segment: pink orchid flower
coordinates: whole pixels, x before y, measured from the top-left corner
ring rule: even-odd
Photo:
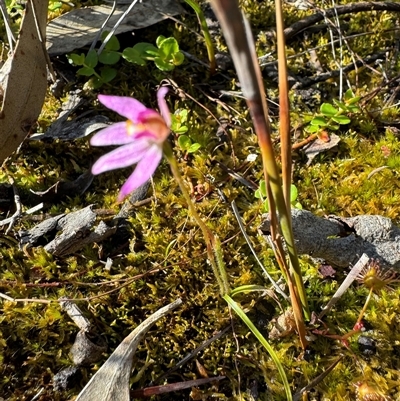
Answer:
[[[169,109],[165,101],[165,96],[168,91],[164,86],[158,90],[157,97],[161,115],[153,109],[148,108],[137,100],[129,97],[99,95],[98,99],[103,105],[128,119],[127,121],[115,123],[94,135],[89,143],[94,146],[100,146],[123,145],[99,158],[92,167],[92,173],[96,175],[104,172],[137,164],[136,168],[121,188],[117,201],[123,200],[126,196],[145,183],[154,173],[162,158],[163,152],[163,143],[167,138],[170,132],[171,120]]]

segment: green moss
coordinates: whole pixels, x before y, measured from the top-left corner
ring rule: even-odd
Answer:
[[[63,296],[82,300],[79,305],[108,344],[108,354],[145,318],[170,301],[182,296],[185,304],[169,318],[157,323],[138,347],[135,375],[149,358],[156,360],[133,387],[140,388],[159,377],[216,332],[231,324],[229,310],[218,295],[218,287],[207,262],[204,242],[170,173],[168,165],[162,163],[154,177],[154,198],[150,204],[137,208],[129,220],[130,237],[124,244],[113,238],[103,244],[89,246],[65,258],[54,258],[41,249],[23,251],[2,242],[1,257],[0,291],[12,297],[55,300]],[[170,137],[183,175],[202,217],[223,242],[224,255],[231,287],[249,284],[267,285],[260,269],[250,251],[229,208],[218,196],[217,188],[231,201],[236,201],[257,254],[273,277],[279,279],[280,273],[272,252],[256,234],[260,219],[260,206],[253,192],[228,175],[216,162],[220,162],[258,184],[262,176],[261,161],[244,162],[249,154],[260,154],[244,100],[221,98],[218,104],[206,96],[208,86],[235,89],[236,76],[228,70],[230,81],[219,75],[211,78],[203,67],[187,61],[168,76],[152,66],[141,68],[120,62],[118,78],[102,92],[136,97],[149,106],[156,107],[155,88],[163,78],[172,78],[179,87],[205,107],[171,90],[167,100],[173,110],[184,108],[189,110],[188,126],[191,139],[201,144],[199,152],[187,155],[178,148],[176,135]],[[303,207],[320,215],[333,213],[348,216],[359,214],[381,214],[399,221],[399,181],[400,145],[394,128],[383,129],[377,122],[378,117],[385,121],[398,120],[399,108],[380,110],[387,100],[382,91],[359,114],[352,116],[352,123],[339,132],[341,142],[335,151],[322,153],[308,167],[301,152],[296,159],[294,178]],[[301,350],[296,334],[270,340],[282,362],[294,391],[300,389],[328,368],[341,355],[345,355],[335,369],[312,392],[316,399],[355,400],[355,382],[366,380],[395,399],[399,392],[400,290],[395,286],[394,291],[384,291],[373,299],[365,315],[378,346],[377,355],[365,356],[358,351],[357,336],[350,337],[348,350],[339,340],[315,334],[310,362],[300,358]],[[46,388],[42,400],[55,399],[50,382],[52,376],[70,363],[68,353],[78,330],[57,304],[15,303],[4,301],[0,307],[0,360],[5,368],[0,382],[1,395],[10,400],[33,398],[38,387]],[[250,399],[249,389],[253,380],[258,383],[259,400],[284,400],[285,396],[276,368],[263,348],[240,322],[235,321],[234,330],[210,345],[196,357],[210,375],[224,374],[230,379],[204,389],[205,395],[222,394],[228,399]],[[0,169],[1,182],[13,178],[24,198],[30,191],[43,191],[60,180],[74,180],[107,150],[90,148],[85,138],[70,143],[30,141]],[[56,204],[48,205],[45,212],[54,214],[77,210],[89,204],[117,211],[116,194],[129,173],[129,169],[97,176],[83,197],[72,194]],[[355,285],[348,290],[324,321],[326,334],[343,335],[352,329],[367,295],[367,289]],[[317,55],[325,70],[337,69],[338,55],[334,59],[329,42],[329,31],[323,31],[288,42],[289,67],[297,74],[303,75],[310,54],[296,55],[309,48],[327,44]],[[320,311],[337,289],[347,272],[339,271],[333,280],[321,278],[316,265],[308,258],[301,258],[311,310]],[[243,10],[250,16],[260,56],[276,49],[276,42],[264,32],[275,23],[273,2],[242,1]],[[137,33],[137,40],[153,43],[158,35],[175,36],[181,48],[203,60],[207,59],[203,41],[175,22],[165,21],[155,26]],[[305,105],[294,91],[290,93],[294,126],[309,121],[322,103],[338,96],[337,79],[317,86],[312,105]],[[270,320],[282,312],[274,299],[256,293],[237,298],[265,334],[271,329]],[[394,28],[390,13],[357,13],[342,22],[347,34]],[[391,44],[395,34],[386,32],[349,40],[352,51],[364,57]],[[364,67],[347,76],[359,95],[365,95],[381,83],[383,77]],[[48,95],[38,129],[44,132],[57,115],[60,102]],[[169,382],[200,377],[194,361],[189,361]],[[58,395],[59,399],[71,399],[103,361],[83,369],[84,380],[66,394]],[[311,13],[286,4],[284,11],[287,25]],[[224,143],[215,135],[219,125],[207,110],[220,119],[229,117],[232,125],[225,128],[229,136]],[[115,122],[119,117],[97,105],[94,92],[86,91],[85,95],[98,113],[105,113]],[[199,30],[196,18],[191,11],[181,19],[192,29]],[[277,89],[275,81],[265,78],[269,98],[277,98]],[[343,64],[352,63],[351,50],[343,47]],[[226,51],[224,40],[218,36],[215,40],[218,51]],[[14,230],[31,228],[33,221],[20,222]],[[278,126],[276,108],[271,106],[273,128]],[[114,260],[109,272],[102,263],[108,256]],[[300,140],[308,135],[299,129]],[[222,107],[221,101],[234,109]]]

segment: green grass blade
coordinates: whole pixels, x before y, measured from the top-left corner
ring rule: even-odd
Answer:
[[[211,37],[208,28],[203,12],[198,3],[194,0],[185,0],[186,3],[194,10],[197,15],[200,24],[202,29],[206,45],[208,55],[210,63],[210,70],[211,74],[214,74],[216,69],[216,63],[214,49]]]
[[[271,357],[275,364],[281,377],[288,401],[292,401],[292,395],[286,374],[278,356],[265,338],[254,325],[250,320],[245,313],[237,303],[228,295],[224,295],[223,298],[236,313],[247,326],[255,336],[258,340],[265,348]]]

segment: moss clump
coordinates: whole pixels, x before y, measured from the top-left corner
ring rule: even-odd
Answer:
[[[183,298],[184,304],[173,316],[157,323],[140,345],[136,354],[135,373],[150,359],[155,360],[132,387],[141,388],[156,380],[216,332],[231,324],[231,316],[226,305],[218,295],[218,285],[207,262],[204,242],[167,167],[163,162],[154,176],[153,202],[136,209],[129,219],[129,238],[120,243],[116,236],[103,244],[87,246],[76,254],[56,259],[41,249],[21,250],[9,241],[2,241],[1,256],[0,291],[12,297],[55,301],[61,297],[74,298],[108,346],[108,355],[146,317],[177,297]],[[118,78],[101,92],[136,97],[148,106],[156,107],[155,90],[161,79],[171,78],[179,89],[170,91],[168,101],[172,111],[187,108],[189,133],[192,140],[201,144],[200,150],[190,156],[180,149],[175,134],[170,137],[183,175],[201,215],[223,242],[224,255],[232,287],[249,284],[266,285],[262,272],[248,248],[229,207],[218,194],[219,189],[229,201],[236,201],[256,251],[271,275],[277,280],[280,274],[272,253],[256,235],[262,208],[251,190],[232,178],[217,162],[222,163],[257,185],[263,176],[257,143],[243,99],[222,98],[214,102],[216,89],[235,90],[236,75],[231,70],[210,78],[204,67],[187,61],[168,76],[152,66],[141,68],[120,61]],[[392,292],[384,290],[372,300],[365,316],[370,328],[367,334],[376,340],[377,354],[365,355],[358,349],[357,336],[351,337],[347,348],[337,339],[325,335],[343,336],[352,329],[368,293],[362,285],[354,285],[345,294],[315,333],[309,328],[315,339],[311,344],[312,353],[310,361],[302,360],[300,345],[294,333],[270,341],[279,356],[294,391],[303,387],[343,355],[335,369],[311,391],[310,399],[352,400],[369,386],[394,399],[399,396],[400,289],[395,286]],[[363,114],[352,115],[352,123],[339,132],[341,142],[335,152],[321,153],[308,167],[302,154],[298,154],[293,178],[303,207],[320,215],[332,213],[349,216],[362,213],[379,214],[398,220],[399,210],[398,180],[399,142],[396,129],[380,123],[398,119],[398,108],[382,110],[387,95],[380,91],[363,109]],[[70,364],[69,351],[78,330],[57,304],[4,302],[0,306],[0,358],[3,368],[0,392],[8,400],[30,399],[43,387],[42,400],[67,400],[75,396],[103,361],[82,369],[83,381],[64,394],[54,394],[51,383],[53,375]],[[285,400],[285,395],[276,368],[263,348],[236,319],[234,329],[211,344],[195,357],[210,376],[222,374],[230,379],[200,390],[197,396],[233,399],[251,399],[255,382],[260,400]],[[61,179],[72,180],[88,169],[105,150],[89,148],[86,138],[69,143],[29,141],[0,169],[0,180],[6,182],[12,176],[29,208],[29,190],[43,191]],[[118,189],[131,171],[117,171],[96,177],[88,191],[82,196],[71,195],[53,205],[46,205],[44,212],[53,214],[76,210],[91,204],[99,208],[120,210],[115,201]],[[317,33],[300,36],[288,43],[289,67],[296,75],[307,76],[312,72],[309,53],[298,54],[312,47],[323,46],[316,54],[325,70],[337,69],[338,53],[330,52],[330,30],[323,29]],[[304,257],[301,261],[312,311],[319,311],[335,292],[347,272],[339,271],[333,279],[320,277],[316,264]],[[206,52],[203,42],[181,25],[169,20],[137,33],[135,40],[153,43],[159,34],[176,37],[181,48],[205,60]],[[273,37],[264,31],[274,24],[273,2],[241,1],[253,25],[259,55],[277,49]],[[272,298],[256,293],[237,298],[265,336],[272,328],[271,321],[281,313],[280,305]],[[291,92],[293,121],[300,125],[318,111],[320,103],[338,98],[338,79],[318,84],[309,106],[302,103],[295,91]],[[340,20],[346,35],[369,31],[379,32],[393,28],[395,24],[386,12],[353,14]],[[363,57],[392,44],[394,32],[349,38],[350,48],[343,46],[342,64],[352,63],[353,52]],[[381,84],[380,66],[374,66],[375,70],[363,68],[346,76],[358,95],[364,95]],[[56,115],[60,102],[49,95],[39,122],[40,130],[45,131]],[[201,377],[192,359],[166,381],[173,382]],[[286,24],[313,13],[285,5]],[[265,72],[265,82],[270,99],[277,97],[276,82]],[[197,30],[199,25],[191,12],[181,18],[186,25]],[[98,113],[105,113],[96,102],[94,93],[88,91],[84,94]],[[23,219],[11,234],[12,238],[21,229],[30,228],[35,222]],[[272,104],[272,124],[275,130],[279,125],[276,109]],[[217,50],[226,50],[223,39],[216,35]],[[109,256],[113,261],[111,268],[106,270],[103,263]],[[245,161],[251,153],[258,156],[255,162]],[[308,135],[299,129],[300,139]],[[400,66],[393,63],[394,75]],[[114,122],[119,117],[109,112]]]

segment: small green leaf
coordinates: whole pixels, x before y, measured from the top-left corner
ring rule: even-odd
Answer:
[[[301,204],[302,203],[297,202],[293,205],[294,207],[294,208],[302,210],[303,208]]]
[[[166,62],[162,59],[158,57],[157,56],[154,60],[156,67],[162,71],[172,71],[175,67],[173,64]]]
[[[260,183],[260,186],[261,192],[265,198],[267,196],[266,185],[265,179],[264,181],[263,179]]]
[[[337,123],[342,125],[349,124],[351,121],[349,117],[341,115],[337,115],[339,116],[333,116],[332,119],[334,121]]]
[[[160,48],[162,42],[166,39],[165,36],[161,35],[157,37],[156,42],[157,47]]]
[[[326,127],[332,130],[337,130],[341,127],[340,126],[336,124],[332,124],[332,123],[330,124]]]
[[[105,46],[105,49],[112,51],[117,51],[120,49],[120,45],[119,41],[116,36],[112,35],[110,39],[108,41]],[[105,38],[108,36],[109,32],[105,31],[104,31],[101,36],[102,41],[104,42]]]
[[[171,131],[176,132],[177,128],[178,130],[180,126],[180,122],[178,116],[176,114],[172,114],[171,117]]]
[[[202,146],[198,143],[194,143],[188,148],[187,152],[189,153],[193,153],[200,149],[201,147]]]
[[[268,200],[265,200],[263,204],[263,211],[265,212],[269,212],[269,205]]]
[[[94,68],[97,66],[98,60],[98,56],[96,50],[93,49],[89,51],[85,58],[85,66],[88,67]]]
[[[103,81],[103,82],[107,83],[114,79],[115,78],[117,74],[117,70],[111,67],[107,66],[106,66],[101,69],[101,73],[100,74]]]
[[[328,103],[324,103],[320,106],[320,110],[323,115],[330,117],[338,113],[339,109],[338,111],[332,104]]]
[[[153,45],[149,43],[143,42],[141,42],[136,44],[132,47],[141,55],[141,57],[149,59],[153,59],[158,56],[160,52],[158,48]]]
[[[184,60],[184,56],[183,53],[179,52],[173,54],[173,63],[176,67],[177,66],[182,64]]]
[[[347,101],[353,98],[354,98],[354,94],[352,90],[350,88],[345,92],[344,97],[344,99]]]
[[[77,71],[77,73],[78,75],[89,76],[93,75],[95,72],[93,68],[87,67],[86,66],[81,68]]]
[[[146,65],[146,61],[143,59],[141,55],[136,49],[127,47],[123,50],[122,57],[129,62],[142,66]]]
[[[85,61],[85,54],[81,53],[80,55],[76,54],[69,54],[68,56],[68,60],[70,64],[73,64],[77,66],[83,65]]]
[[[321,116],[317,116],[313,118],[310,123],[311,125],[324,127],[325,126],[329,123],[328,122],[325,118],[326,117]]]
[[[188,127],[186,126],[182,126],[174,130],[172,130],[172,131],[179,135],[180,135],[187,132],[188,131]]]
[[[191,139],[187,136],[185,135],[181,135],[180,137],[179,135],[178,142],[179,146],[184,150],[188,150],[191,147],[192,143]]]
[[[112,65],[117,63],[120,59],[121,54],[115,51],[109,51],[105,49],[100,55],[99,57],[99,61],[104,64],[108,65]]]
[[[307,127],[306,126],[306,131],[310,133],[315,133],[319,131],[320,131],[321,127],[316,125],[311,125]]]
[[[298,196],[298,192],[297,187],[293,184],[291,184],[290,191],[290,201],[291,203],[295,202]]]
[[[348,108],[346,104],[335,99],[333,99],[333,101],[337,107],[343,111],[348,111]]]
[[[97,89],[101,87],[103,85],[104,81],[100,78],[96,76],[93,76],[88,83],[91,88],[93,89]]]
[[[358,103],[361,98],[360,96],[356,96],[348,100],[347,101],[346,103],[349,105],[352,105]]]
[[[175,111],[174,116],[175,117],[177,122],[181,123],[181,124],[186,122],[187,121],[188,111],[187,109],[179,109]]]
[[[259,187],[255,192],[255,196],[257,199],[261,199],[265,198],[267,194],[266,191],[266,184],[265,180],[261,180],[260,183]]]
[[[165,39],[160,43],[159,48],[161,53],[164,60],[168,60],[172,59],[173,55],[179,52],[179,47],[178,43],[175,38],[171,37]]]
[[[355,96],[355,95],[350,88],[345,92],[344,99],[345,97],[345,102],[347,105],[351,105],[356,103],[362,98],[359,96]]]
[[[358,106],[354,105],[349,105],[348,107],[348,111],[352,113],[356,113],[361,111],[361,110]]]
[[[182,124],[186,123],[188,114],[188,110],[184,109],[179,109],[175,111],[175,112],[171,117],[171,131],[179,135],[184,133],[188,131],[188,127]]]

